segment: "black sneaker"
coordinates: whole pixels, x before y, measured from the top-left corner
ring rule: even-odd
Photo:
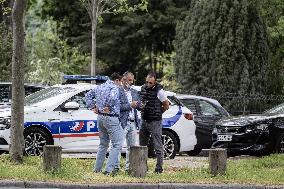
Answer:
[[[163,173],[163,169],[157,169],[156,167],[155,172],[155,173],[159,174]]]
[[[110,176],[110,172],[104,171],[103,174],[107,176]]]
[[[113,171],[111,172],[111,176],[115,176],[119,173],[119,169],[117,168],[113,169]]]

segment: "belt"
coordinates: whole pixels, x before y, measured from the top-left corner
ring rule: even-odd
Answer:
[[[113,117],[118,117],[120,116],[116,114],[112,114],[102,113],[98,113],[99,115]]]

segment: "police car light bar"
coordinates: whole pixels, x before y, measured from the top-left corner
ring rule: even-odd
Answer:
[[[67,75],[63,76],[63,78],[65,81],[66,79],[65,84],[77,83],[77,81],[83,81],[88,82],[95,81],[101,83],[102,83],[108,80],[108,76],[103,76],[99,75],[95,76],[83,75]]]

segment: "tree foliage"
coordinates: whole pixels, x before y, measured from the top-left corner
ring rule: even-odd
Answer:
[[[194,4],[191,10],[191,15],[186,18],[185,21],[177,26],[177,35],[175,43],[176,50],[175,69],[178,80],[186,91],[203,91],[223,93],[225,92],[236,93],[266,94],[267,90],[268,72],[269,68],[268,61],[268,42],[266,28],[261,18],[255,5],[248,0],[216,0],[212,1],[202,0],[197,0]]]
[[[0,76],[0,80],[6,80],[6,81],[11,79],[11,70],[12,52],[12,34],[9,30],[7,26],[4,22],[1,22],[0,25],[0,37],[1,35],[0,42],[0,68],[1,72]]]
[[[109,72],[117,70],[120,71],[130,70],[136,72],[139,81],[144,81],[145,76],[149,70],[155,70],[158,74],[160,78],[163,74],[163,69],[165,65],[163,61],[160,61],[160,57],[164,57],[165,54],[171,54],[174,49],[172,44],[175,34],[175,26],[178,21],[184,19],[188,11],[190,5],[190,1],[174,1],[150,0],[148,7],[147,12],[138,12],[130,13],[119,16],[108,16],[104,17],[104,24],[99,27],[98,34],[98,55],[102,60],[110,65]]]
[[[67,44],[66,40],[62,40],[59,36],[56,25],[56,22],[50,18],[46,21],[41,19],[41,18],[38,14],[42,7],[42,1],[38,1],[31,5],[27,16],[27,37],[26,35],[27,43],[27,59],[28,65],[26,69],[26,80],[29,82],[34,83],[51,84],[60,83],[62,79],[62,75],[67,74],[86,74],[88,68],[88,64],[90,60],[90,57],[84,53],[80,52],[78,47],[71,47]]]
[[[280,0],[261,0],[259,5],[260,5],[261,14],[266,24],[269,36],[269,40],[270,54],[271,60],[269,76],[269,89],[270,93],[275,94],[284,94],[283,84],[284,86],[284,1]]]
[[[147,11],[131,11],[126,13],[116,14],[107,14],[103,15],[103,22],[99,23],[97,34],[97,59],[101,61],[100,67],[103,69],[103,74],[109,74],[114,71],[123,72],[126,70],[137,72],[138,80],[142,81],[149,70],[153,69],[155,63],[158,73],[162,68],[158,61],[160,56],[163,56],[163,53],[171,53],[173,49],[172,41],[175,35],[175,28],[177,21],[184,19],[188,11],[190,4],[190,0],[149,0],[148,4]],[[58,31],[63,39],[67,40],[68,44],[80,46],[80,50],[86,52],[90,52],[91,46],[91,25],[89,20],[86,16],[85,12],[81,7],[77,7],[77,1],[64,0],[58,1],[50,1],[44,0],[45,4],[43,17],[51,16],[57,21]],[[131,4],[135,5],[139,1],[127,1]]]

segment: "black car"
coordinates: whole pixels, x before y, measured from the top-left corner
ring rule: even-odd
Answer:
[[[0,109],[3,108],[9,107],[11,105],[12,91],[12,83],[10,82],[0,82]],[[24,84],[25,92],[25,94],[26,96],[42,89],[48,87],[43,85],[29,84]]]
[[[223,119],[216,123],[216,127],[213,132],[213,143],[212,147],[221,148],[226,148],[229,155],[239,155],[243,154],[248,155],[255,155],[259,156],[263,155],[267,155],[274,152],[280,153],[284,153],[284,103],[283,103],[259,115],[251,115],[234,117]]]
[[[212,142],[212,132],[214,128],[216,122],[222,118],[230,116],[229,114],[221,105],[217,100],[201,96],[189,95],[180,94],[176,96],[185,106],[191,110],[194,116],[194,120],[196,127],[196,132],[195,132],[197,139],[197,143],[194,149],[194,150],[187,152],[187,154],[192,156],[197,155],[201,152],[202,148],[203,149],[211,148]]]

